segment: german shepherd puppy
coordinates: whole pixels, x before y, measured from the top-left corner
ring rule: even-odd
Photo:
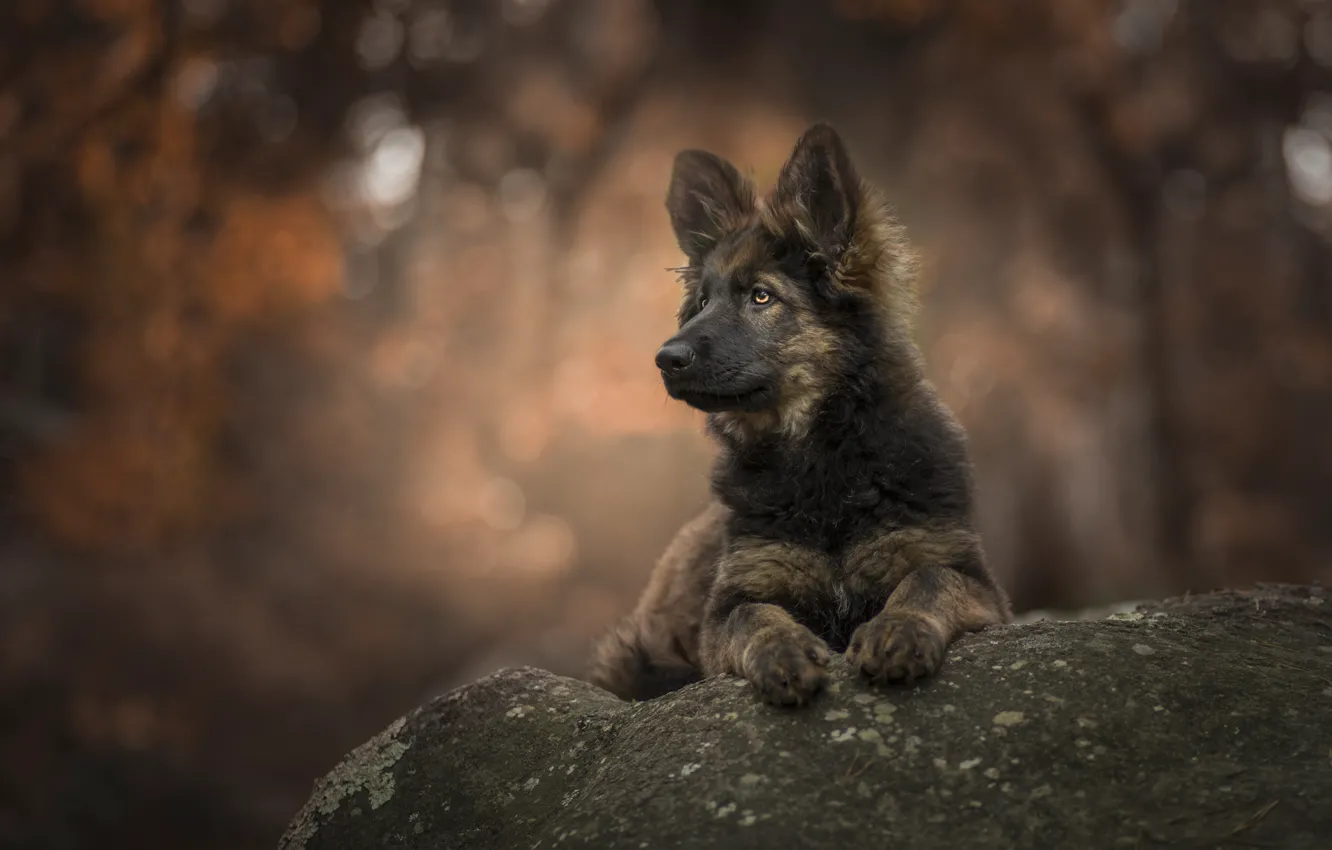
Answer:
[[[860,180],[836,131],[818,123],[802,135],[772,191],[760,202],[750,182],[725,160],[700,150],[677,154],[666,202],[675,235],[686,257],[678,331],[655,355],[668,395],[708,414],[708,430],[721,449],[712,474],[713,502],[682,529],[657,564],[637,608],[596,645],[588,679],[625,699],[650,699],[707,675],[742,675],[771,705],[804,705],[823,688],[830,651],[844,652],[852,666],[874,682],[910,681],[936,672],[948,647],[961,633],[1012,620],[1009,600],[990,574],[974,524],[971,472],[963,430],[924,377],[922,356],[912,339],[916,264],[902,228],[871,186]]]

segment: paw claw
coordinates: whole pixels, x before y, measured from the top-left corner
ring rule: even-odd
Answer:
[[[932,675],[939,667],[946,649],[946,640],[930,622],[916,615],[897,613],[890,614],[884,613],[861,625],[854,634],[846,653],[847,661],[865,677],[879,683],[904,681],[909,682]]]
[[[802,634],[786,634],[774,637],[762,645],[750,648],[746,676],[766,703],[779,706],[802,705],[810,701],[823,687],[827,680],[826,666],[830,657],[825,643],[807,630]]]

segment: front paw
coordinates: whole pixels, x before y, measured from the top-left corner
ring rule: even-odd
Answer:
[[[783,631],[755,641],[746,652],[744,666],[746,676],[763,700],[772,705],[782,706],[805,705],[823,688],[827,680],[826,666],[829,660],[829,652],[825,642],[804,628],[797,631]]]
[[[863,624],[854,632],[846,652],[847,661],[864,676],[879,684],[894,681],[908,682],[935,674],[941,663],[947,646],[946,639],[939,629],[923,617],[907,613],[890,613],[884,612]]]

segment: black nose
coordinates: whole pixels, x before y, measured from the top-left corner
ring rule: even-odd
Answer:
[[[694,349],[686,342],[678,340],[671,340],[664,344],[656,354],[655,361],[658,368],[667,373],[675,373],[683,370],[693,363],[696,355]]]

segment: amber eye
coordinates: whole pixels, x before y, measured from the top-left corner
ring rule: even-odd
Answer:
[[[765,305],[771,302],[773,296],[768,290],[761,288],[755,288],[751,294],[751,299],[755,305]]]

